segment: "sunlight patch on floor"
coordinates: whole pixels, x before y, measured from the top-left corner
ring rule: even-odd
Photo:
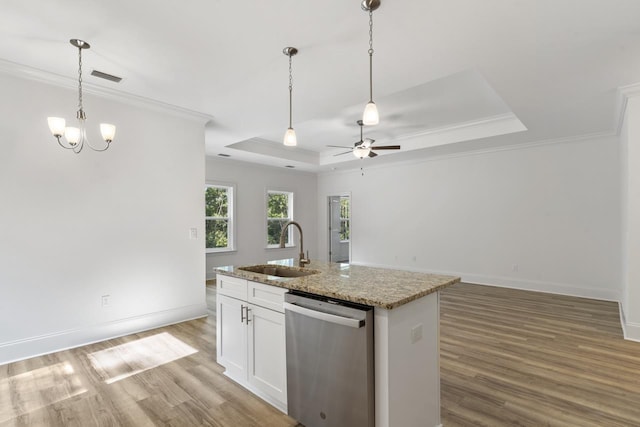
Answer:
[[[89,354],[88,358],[93,366],[105,383],[110,384],[148,370],[193,354],[198,351],[166,332],[147,337]]]
[[[6,378],[0,379],[0,423],[11,419],[16,416],[21,416],[53,404],[87,392],[87,389],[83,387],[79,377],[75,372],[73,366],[68,362],[62,362],[57,364],[40,368]]]

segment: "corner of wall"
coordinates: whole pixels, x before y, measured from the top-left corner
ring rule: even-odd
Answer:
[[[626,340],[640,342],[640,324],[627,321],[622,303],[619,303],[620,316],[620,320],[623,332],[624,338]]]

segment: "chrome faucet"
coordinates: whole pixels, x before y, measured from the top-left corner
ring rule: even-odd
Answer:
[[[285,236],[287,229],[290,225],[294,225],[298,228],[300,237],[300,243],[299,264],[300,268],[305,266],[305,265],[311,263],[307,256],[305,259],[303,244],[303,232],[301,226],[295,221],[289,221],[283,226],[280,237],[280,248],[285,248]]]

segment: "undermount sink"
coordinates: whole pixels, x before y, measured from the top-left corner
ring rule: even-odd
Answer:
[[[255,265],[253,266],[248,266],[238,267],[238,270],[240,270],[285,278],[290,277],[301,277],[316,274],[320,272],[316,270],[304,269],[306,270],[301,269],[283,266],[269,265]]]

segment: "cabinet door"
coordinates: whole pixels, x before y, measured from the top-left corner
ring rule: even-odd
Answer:
[[[287,400],[286,387],[286,356],[285,337],[284,314],[258,306],[250,305],[248,343],[248,382],[256,388],[286,405]]]
[[[226,374],[234,379],[243,380],[246,378],[247,357],[247,330],[246,323],[242,321],[243,316],[246,311],[247,303],[218,293],[217,296],[217,334],[216,338],[217,354],[217,362],[226,368]]]

